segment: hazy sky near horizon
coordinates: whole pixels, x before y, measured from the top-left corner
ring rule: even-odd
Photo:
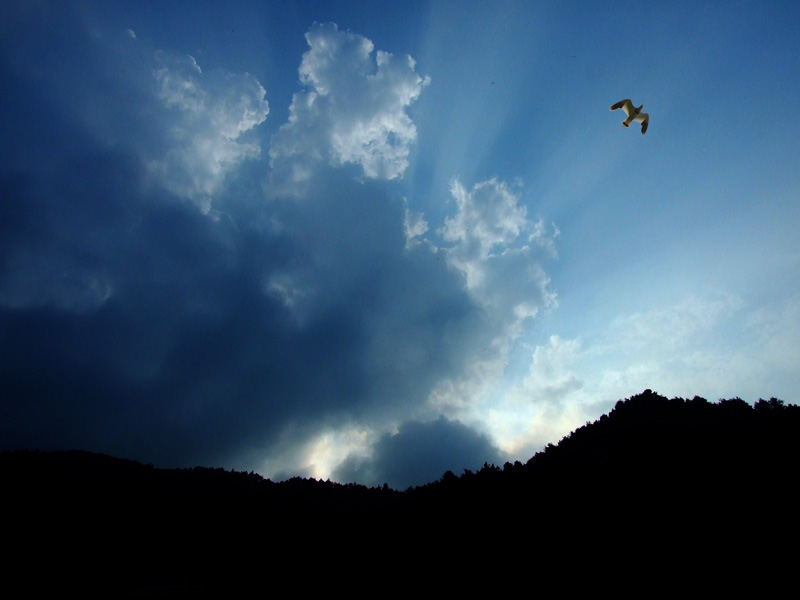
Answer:
[[[800,5],[794,2],[618,2],[268,2],[10,1],[0,6],[0,142],[0,448],[85,449],[169,467],[203,465],[256,471],[275,480],[297,475],[403,488],[490,463],[522,460],[647,387],[669,397],[800,399],[800,360]],[[608,107],[626,97],[651,115],[647,135],[619,126],[625,115]]]

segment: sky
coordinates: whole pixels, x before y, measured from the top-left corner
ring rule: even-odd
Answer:
[[[253,471],[277,481],[295,476],[405,488],[489,464],[522,461],[647,387],[667,397],[800,400],[800,113],[800,6],[795,2],[551,2],[545,1],[199,2],[5,0],[0,7],[0,385],[0,449],[83,449],[166,467],[208,466]],[[627,97],[651,116],[647,134],[620,127],[625,115],[608,107]]]

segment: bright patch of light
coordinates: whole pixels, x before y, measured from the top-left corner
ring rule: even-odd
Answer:
[[[338,431],[330,430],[322,433],[308,445],[306,452],[306,469],[312,477],[322,480],[329,479],[339,465],[349,457],[368,457],[371,443],[375,434],[366,428],[352,427]]]

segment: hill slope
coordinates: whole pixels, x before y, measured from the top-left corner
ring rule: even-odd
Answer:
[[[7,516],[6,545],[19,560],[10,570],[27,574],[35,590],[101,581],[116,588],[139,589],[144,585],[232,586],[225,569],[256,568],[276,574],[302,574],[306,569],[339,571],[352,561],[385,571],[385,577],[396,577],[405,559],[505,547],[526,538],[541,549],[602,547],[604,552],[622,552],[626,549],[663,547],[687,540],[717,550],[771,542],[773,533],[796,531],[794,511],[785,509],[796,495],[794,483],[800,452],[800,408],[773,399],[751,406],[738,399],[709,403],[701,398],[669,400],[648,390],[617,404],[614,410],[544,449],[525,464],[485,465],[479,472],[445,473],[440,480],[404,492],[296,478],[279,484],[252,474],[205,468],[166,470],[105,456],[79,452],[8,452],[0,454],[0,469]]]

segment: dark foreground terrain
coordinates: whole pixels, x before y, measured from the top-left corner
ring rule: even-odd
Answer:
[[[616,404],[614,410],[544,449],[524,464],[487,465],[477,472],[445,473],[437,482],[404,491],[295,478],[278,484],[254,474],[207,468],[168,470],[87,452],[7,452],[0,454],[3,507],[3,581],[22,598],[43,592],[83,592],[94,595],[242,596],[305,595],[347,590],[360,596],[372,592],[502,595],[544,593],[542,586],[555,590],[631,586],[647,597],[656,589],[678,589],[693,578],[713,591],[750,589],[769,598],[797,566],[797,468],[800,455],[800,407],[772,398],[750,405],[741,400],[667,399],[648,390]]]

